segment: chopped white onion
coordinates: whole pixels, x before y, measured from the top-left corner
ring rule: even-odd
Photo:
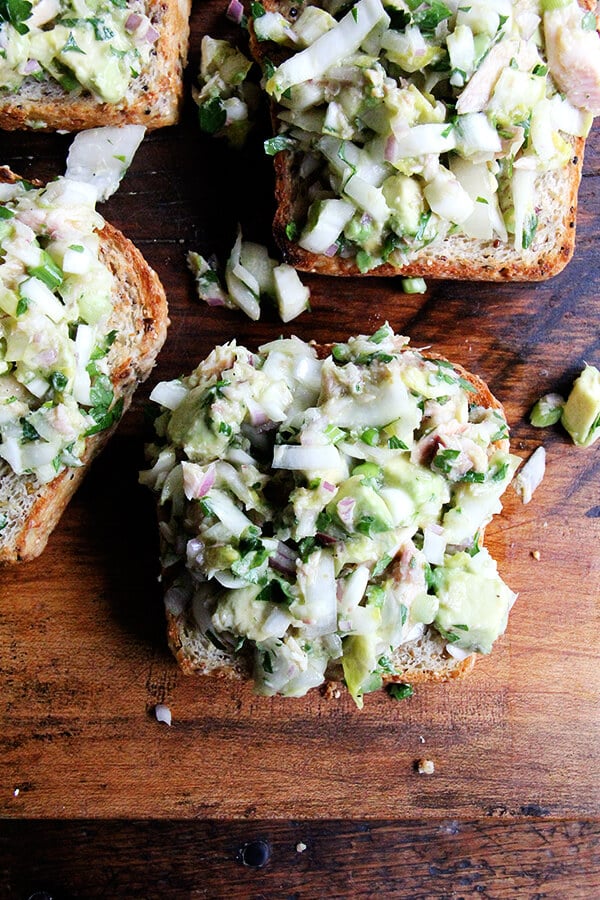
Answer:
[[[273,450],[273,458],[272,467],[276,469],[285,469],[299,471],[311,471],[337,469],[340,465],[340,455],[336,447],[331,444],[315,446],[285,445],[276,445]]]
[[[178,379],[161,382],[155,386],[150,395],[150,399],[167,409],[172,410],[177,409],[188,393],[188,388]]]
[[[423,552],[428,563],[435,565],[442,565],[444,562],[444,556],[446,548],[446,540],[443,533],[439,533],[431,527],[424,528]]]
[[[172,717],[171,710],[164,704],[157,704],[155,707],[155,714],[157,721],[165,724],[170,727],[172,723]]]
[[[454,644],[448,643],[445,648],[449,655],[460,661],[464,660],[471,656],[473,652],[472,650],[466,650],[462,648],[458,647]]]
[[[119,127],[112,126],[85,130],[77,134],[71,145],[67,159],[66,178],[87,183],[93,187],[98,201],[104,201],[115,193],[137,150],[145,134],[145,127],[140,125],[127,125]]]
[[[524,504],[530,502],[533,494],[543,479],[545,472],[545,467],[546,453],[544,447],[540,446],[534,452],[527,462],[522,467],[514,480],[514,488],[521,497]]]

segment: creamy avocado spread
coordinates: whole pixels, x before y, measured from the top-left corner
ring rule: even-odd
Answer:
[[[474,388],[447,361],[424,358],[386,324],[371,336],[358,336],[335,346],[327,359],[319,359],[313,347],[295,338],[276,340],[253,352],[233,342],[216,348],[189,376],[157,385],[151,396],[162,408],[155,422],[157,441],[147,448],[151,467],[139,477],[158,494],[161,511],[162,563],[168,578],[187,594],[199,634],[223,652],[252,654],[257,693],[301,696],[337,667],[359,707],[364,693],[381,686],[383,676],[394,674],[393,655],[397,648],[431,633],[441,636],[447,652],[459,659],[474,652],[489,653],[494,640],[503,632],[514,596],[500,578],[494,561],[478,541],[482,529],[501,508],[500,498],[519,463],[508,451],[508,427],[501,411],[477,405]]]
[[[453,235],[489,242],[491,247],[504,243],[524,254],[536,248],[540,175],[565,166],[574,154],[569,136],[587,136],[594,112],[600,111],[600,46],[594,14],[581,9],[575,0],[527,0],[471,0],[467,3],[408,0],[362,0],[351,4],[330,0],[294,4],[287,18],[253,2],[253,28],[257,41],[282,44],[288,57],[276,67],[269,61],[282,53],[266,43],[264,70],[266,91],[278,104],[278,133],[264,145],[271,156],[283,150],[294,152],[296,220],[286,223],[287,236],[309,252],[353,259],[363,273],[385,263],[401,267],[423,248]]]
[[[18,91],[25,81],[57,82],[68,92],[89,91],[100,100],[113,104],[123,100],[131,84],[149,61],[158,33],[144,12],[145,4],[139,1],[114,0],[19,0],[0,4],[0,90]]]
[[[61,178],[40,189],[21,181],[14,184],[0,184],[0,458],[19,475],[28,474],[42,483],[49,482],[67,467],[80,467],[86,437],[107,428],[120,417],[123,401],[116,401],[108,372],[107,354],[117,335],[107,327],[112,307],[113,276],[100,260],[98,231],[105,222],[95,210],[96,191],[88,185]]]

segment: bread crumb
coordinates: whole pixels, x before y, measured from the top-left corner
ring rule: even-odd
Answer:
[[[296,850],[298,853],[302,853],[307,849],[307,845],[303,842],[299,842],[296,846]]]
[[[541,558],[541,554],[539,550],[533,550],[535,551],[531,551],[531,556],[538,562]]]
[[[341,695],[341,690],[337,682],[329,681],[322,686],[321,693],[324,698],[328,700],[339,699]]]
[[[435,769],[434,763],[432,760],[424,759],[419,759],[417,762],[417,770],[419,774],[430,775],[434,773]]]

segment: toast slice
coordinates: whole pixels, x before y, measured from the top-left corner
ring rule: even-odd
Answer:
[[[211,630],[211,616],[220,587],[213,579],[198,580],[198,570],[193,571],[186,564],[181,548],[195,533],[188,519],[194,520],[194,513],[186,514],[179,510],[178,516],[173,516],[169,503],[158,502],[168,643],[183,673],[246,680],[253,678],[253,660],[250,652],[235,652]],[[466,675],[475,663],[476,653],[448,653],[448,635],[443,636],[434,626],[427,626],[413,638],[400,644],[389,656],[389,666],[381,673],[382,683],[403,682],[416,683],[445,681]],[[469,406],[496,411],[500,421],[505,422],[502,406],[482,380],[458,365],[450,366],[443,358],[432,353],[421,355],[426,359],[437,362],[469,386]],[[509,453],[508,431],[503,427],[490,446],[490,452]],[[339,660],[332,660],[325,671],[326,683],[341,681],[344,676]],[[215,364],[210,370],[219,384],[224,370],[221,363]],[[393,570],[396,565],[402,570],[402,548],[395,559],[388,563]],[[332,348],[323,346],[316,348],[320,357],[325,357]],[[188,531],[177,532],[178,524],[185,520],[188,524]],[[483,546],[483,528],[478,536],[478,547]],[[153,486],[146,474],[142,473],[142,482]],[[179,546],[179,560],[173,550],[174,544]]]
[[[274,156],[276,210],[273,223],[274,236],[286,261],[302,271],[339,276],[371,275],[495,281],[541,281],[558,274],[570,260],[574,252],[578,190],[581,178],[585,140],[592,116],[575,126],[572,133],[561,133],[561,164],[540,164],[527,218],[533,227],[518,236],[512,234],[511,208],[532,188],[512,180],[506,147],[515,125],[496,126],[499,133],[490,140],[499,142],[495,153],[468,151],[467,162],[474,160],[478,167],[483,160],[502,183],[500,203],[480,185],[481,197],[474,188],[473,174],[457,174],[460,187],[470,194],[471,218],[464,213],[465,228],[452,218],[465,196],[457,188],[458,202],[450,200],[456,170],[451,158],[464,158],[460,143],[461,116],[454,115],[458,88],[449,88],[447,80],[412,61],[404,71],[390,49],[384,63],[387,79],[384,90],[389,92],[376,114],[365,106],[358,109],[352,97],[344,97],[344,77],[352,85],[351,65],[342,60],[337,63],[339,85],[328,84],[329,70],[298,85],[300,100],[295,100],[292,89],[280,79],[281,66],[294,57],[284,24],[291,29],[313,7],[322,15],[333,6],[312,1],[292,3],[287,0],[266,0],[262,5],[278,26],[270,28],[277,41],[265,39],[264,17],[256,18],[251,33],[251,51],[263,69],[271,104],[275,145],[270,151]],[[408,158],[406,150],[394,159],[395,147],[413,131],[410,117],[400,124],[398,115],[386,131],[380,119],[394,90],[404,91],[415,87],[447,112],[439,125],[425,125],[422,130],[449,127],[436,136],[441,142],[457,128],[459,149],[453,153],[432,147],[433,156],[422,157],[423,166]],[[506,45],[506,69],[520,67],[524,72],[547,73],[548,67],[543,47],[535,49],[514,30],[493,41],[486,56],[500,58]],[[409,204],[419,194],[421,220],[407,224],[404,216],[405,200],[392,200],[385,186],[382,193],[389,204],[388,217],[375,221],[377,238],[356,237],[364,220],[371,228],[376,210],[386,206],[381,195],[383,178],[405,173],[421,189],[410,194]],[[307,234],[318,215],[319,204],[333,197],[355,206],[353,218],[341,218],[330,246],[315,253]],[[392,20],[389,48],[396,48],[415,27],[405,23],[419,21],[418,4],[401,4],[382,4]],[[369,184],[351,192],[348,184],[361,175],[361,152],[378,144],[385,147],[384,153],[370,152],[364,168],[386,173],[364,178]],[[529,168],[532,159],[529,135],[523,144],[510,146],[517,167]],[[333,5],[338,23],[344,15],[358,17],[358,4],[337,4]],[[513,2],[514,19],[531,17],[537,12],[525,3]],[[358,48],[359,66],[367,66],[371,36]],[[480,214],[484,203],[490,211],[490,221],[482,229],[472,217]],[[431,67],[449,66],[444,41]],[[446,182],[433,172],[431,161],[437,155],[443,165]],[[470,124],[486,112],[481,103],[468,98],[475,111]],[[547,96],[558,96],[551,69],[547,78]],[[420,52],[427,54],[437,39],[424,30],[426,40]],[[591,0],[580,0],[581,10],[592,10]],[[367,192],[374,188],[381,194],[372,203]],[[459,15],[470,16],[471,6],[459,7]],[[432,227],[441,208],[447,211],[436,224],[437,234]],[[330,139],[332,132],[340,146],[337,152]],[[369,124],[356,125],[364,112]],[[480,119],[476,124],[487,132],[487,124]],[[322,116],[326,115],[321,133],[317,131]],[[323,137],[331,143],[328,150],[323,149]],[[471,77],[474,83],[479,73],[478,68]],[[367,103],[375,103],[375,90]],[[304,42],[295,46],[301,48],[311,45]],[[471,83],[467,79],[465,90],[466,95]],[[366,90],[373,87],[365,78]],[[437,31],[446,25],[442,19]],[[494,77],[503,71],[499,65]],[[335,115],[329,115],[335,105]]]
[[[131,82],[123,99],[114,103],[105,102],[97,95],[76,85],[74,90],[67,90],[51,77],[40,82],[33,76],[26,77],[17,90],[0,92],[0,128],[7,130],[77,131],[89,128],[109,125],[142,124],[150,130],[174,124],[178,121],[183,97],[183,72],[187,59],[191,0],[166,3],[161,0],[146,0],[136,5],[149,19],[159,36],[152,47],[148,61],[137,74],[132,75]]]
[[[168,309],[164,291],[156,273],[151,269],[135,246],[117,229],[106,223],[99,232],[100,244],[99,258],[113,275],[113,310],[108,321],[108,329],[117,331],[117,335],[106,357],[116,401],[123,400],[123,412],[129,407],[136,387],[148,377],[166,337],[168,322]],[[43,551],[65,508],[89,469],[90,463],[102,450],[117,427],[117,422],[111,427],[87,438],[81,467],[65,469],[49,483],[40,484],[35,477],[25,474],[17,475],[5,460],[0,460],[0,508],[5,524],[0,533],[0,564],[32,560]],[[5,167],[0,167],[0,183],[13,183],[19,179]]]

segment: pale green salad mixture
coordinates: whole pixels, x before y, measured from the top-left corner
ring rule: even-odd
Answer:
[[[421,637],[428,626],[444,639],[447,652],[460,659],[474,652],[488,653],[496,637],[504,631],[514,595],[500,578],[495,561],[479,542],[481,530],[501,508],[500,498],[520,462],[507,451],[508,428],[502,412],[474,404],[475,388],[447,362],[423,357],[385,324],[374,335],[351,338],[321,361],[312,346],[295,338],[275,340],[254,353],[234,342],[216,348],[189,376],[157,385],[151,396],[162,408],[155,423],[157,439],[148,449],[151,466],[140,478],[159,495],[162,566],[171,585],[165,597],[168,608],[179,615],[187,605],[204,640],[229,653],[253,653],[256,691],[265,695],[300,696],[324,681],[327,669],[341,665],[348,689],[360,707],[363,693],[381,686],[383,675],[394,674],[393,653],[400,646]]]
[[[600,46],[595,15],[580,8],[575,0],[361,0],[353,4],[326,0],[292,5],[287,17],[252,2],[253,28],[259,42],[275,42],[285,47],[289,57],[276,67],[267,56],[264,63],[266,92],[279,104],[279,132],[265,144],[268,154],[288,150],[298,154],[297,180],[307,186],[307,216],[287,224],[288,237],[312,253],[353,257],[363,273],[385,262],[404,266],[417,250],[453,234],[510,245],[523,252],[535,246],[539,199],[536,186],[542,173],[563,167],[574,153],[569,136],[587,136],[594,113],[600,112]]]
[[[95,209],[96,193],[93,187],[61,177],[44,188],[36,188],[26,182],[0,185],[0,456],[18,475],[31,474],[41,483],[49,482],[67,467],[80,467],[86,438],[117,422],[122,412],[122,400],[115,401],[106,358],[117,332],[107,329],[112,306],[113,275],[99,259],[99,231],[105,223]]]
[[[0,5],[0,90],[18,91],[27,80],[56,82],[69,92],[79,92],[85,89],[104,101],[115,104],[123,100],[132,82],[148,63],[159,33],[145,13],[145,3],[139,0],[23,0],[1,0]]]

